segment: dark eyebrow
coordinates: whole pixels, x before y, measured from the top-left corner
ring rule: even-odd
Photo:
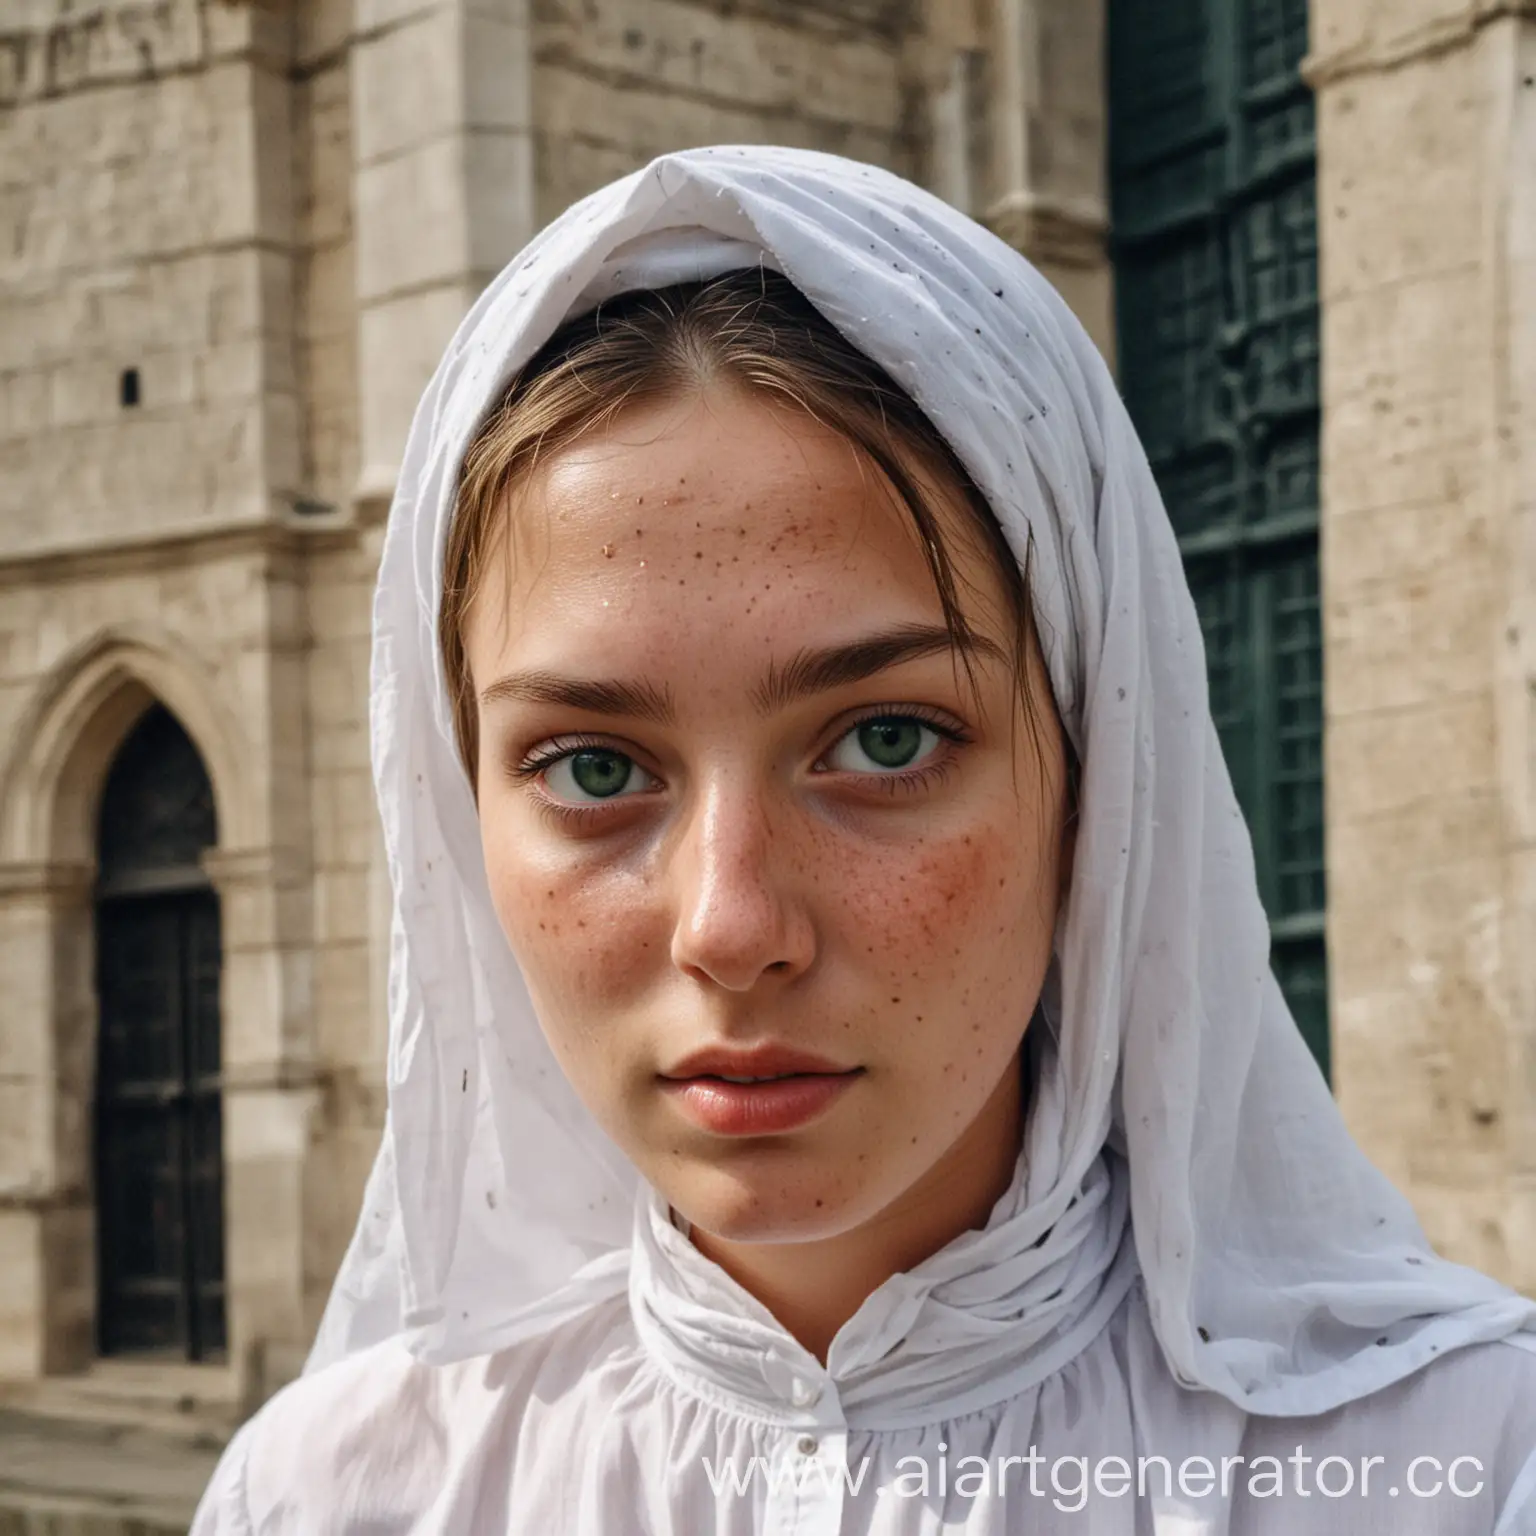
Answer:
[[[593,713],[646,719],[661,725],[670,724],[674,716],[670,696],[648,684],[619,681],[589,681],[547,672],[533,671],[506,675],[488,686],[480,695],[482,705],[504,700],[563,706]]]
[[[896,665],[957,649],[955,638],[943,625],[908,624],[850,643],[797,653],[783,668],[771,665],[766,679],[753,693],[754,706],[765,715],[796,700],[861,681]],[[1004,652],[989,639],[973,633],[959,649],[1005,661]]]
[[[782,666],[771,665],[766,678],[752,693],[753,706],[764,715],[802,698],[864,680],[896,665],[956,649],[954,638],[944,626],[911,623],[849,643],[799,652]],[[675,718],[670,695],[646,683],[584,680],[547,672],[511,673],[488,686],[480,695],[482,704],[505,700],[558,705],[594,713],[645,719],[665,726]],[[973,633],[960,649],[1006,662],[1004,650],[987,638]]]

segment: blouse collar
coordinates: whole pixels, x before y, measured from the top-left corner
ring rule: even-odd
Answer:
[[[825,1367],[790,1335],[756,1299],[691,1244],[657,1191],[644,1184],[637,1198],[630,1277],[630,1305],[641,1340],[676,1381],[742,1411],[784,1423],[883,1429],[929,1423],[973,1412],[1014,1396],[1062,1368],[1098,1335],[1137,1275],[1129,1222],[1129,1190],[1124,1163],[1107,1151],[1096,1161],[1061,1215],[1042,1231],[1023,1153],[985,1227],[966,1232],[911,1270],[892,1276],[872,1293],[833,1338]]]

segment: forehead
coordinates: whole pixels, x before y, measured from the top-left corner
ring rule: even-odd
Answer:
[[[506,560],[494,561],[471,613],[470,645],[488,617],[499,618],[503,645],[545,643],[599,626],[642,646],[660,625],[671,633],[745,626],[763,644],[773,640],[775,624],[799,631],[833,621],[942,620],[942,609],[918,529],[888,479],[848,439],[793,407],[731,388],[625,411],[608,427],[551,456],[508,500]],[[964,508],[961,488],[933,482],[924,500],[939,523],[973,623],[987,630],[1002,599],[1002,585]]]
[[[730,390],[703,393],[625,412],[612,425],[553,456],[512,501],[512,526],[520,541],[569,557],[579,553],[570,536],[593,528],[627,540],[651,539],[653,549],[698,542],[698,536],[740,541],[761,555],[859,545],[895,556],[906,544],[921,553],[890,489],[850,441],[795,409]]]

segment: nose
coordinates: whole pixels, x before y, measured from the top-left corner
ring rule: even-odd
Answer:
[[[782,839],[776,841],[772,819],[760,793],[718,780],[707,785],[673,858],[679,903],[672,941],[672,962],[683,972],[736,993],[749,991],[766,972],[788,977],[805,971],[816,949],[814,927],[790,872],[783,867],[786,853]]]

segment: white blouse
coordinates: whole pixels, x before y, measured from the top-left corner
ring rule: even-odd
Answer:
[[[899,1275],[876,1291],[836,1339],[824,1368],[670,1223],[665,1206],[647,1190],[638,1211],[629,1291],[530,1341],[449,1366],[425,1365],[391,1340],[300,1379],[273,1398],[233,1440],[201,1504],[191,1536],[339,1536],[339,1532],[428,1536],[934,1536],[939,1533],[1130,1536],[1528,1536],[1536,1531],[1536,1351],[1525,1338],[1456,1349],[1395,1386],[1315,1418],[1251,1417],[1217,1394],[1180,1387],[1164,1365],[1128,1241],[1107,1320],[1087,1348],[1021,1388],[1004,1361],[984,1376],[991,1402],[976,1407],[976,1379],[951,1384],[918,1410],[900,1390],[882,1401],[879,1370],[862,1369],[856,1393],[839,1361],[845,1333],[892,1336],[912,1322],[911,1292]]]

